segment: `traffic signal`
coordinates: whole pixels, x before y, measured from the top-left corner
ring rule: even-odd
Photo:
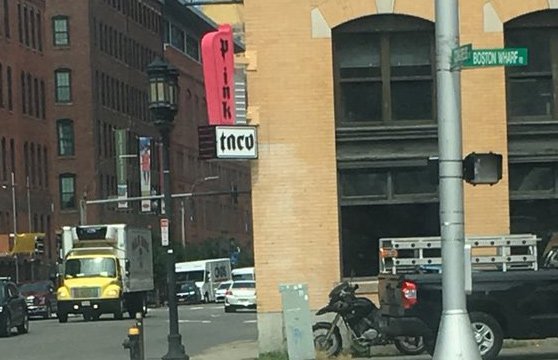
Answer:
[[[473,152],[466,156],[463,162],[463,179],[467,182],[474,185],[483,184],[487,184],[492,185],[497,183],[502,177],[502,160],[503,158],[501,154],[489,153],[475,153]]]
[[[45,243],[44,242],[45,238],[43,235],[39,235],[35,237],[35,253],[36,255],[40,255],[44,254],[45,247]]]

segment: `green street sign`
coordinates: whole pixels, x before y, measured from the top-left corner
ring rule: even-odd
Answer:
[[[502,49],[476,49],[472,50],[471,57],[464,61],[462,65],[464,67],[481,67],[504,66],[524,66],[528,65],[528,48],[504,48]]]
[[[461,67],[464,63],[472,58],[472,44],[467,44],[452,50],[451,66],[452,68],[456,68]]]

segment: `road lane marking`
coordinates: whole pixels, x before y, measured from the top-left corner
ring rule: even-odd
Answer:
[[[177,321],[180,323],[196,323],[209,324],[212,322],[209,320],[189,320],[185,319],[183,320],[181,319]],[[166,320],[166,322],[169,322],[169,320]]]
[[[245,320],[244,323],[255,323],[258,321],[256,320]]]

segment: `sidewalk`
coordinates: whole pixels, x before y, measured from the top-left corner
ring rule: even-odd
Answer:
[[[224,359],[237,360],[255,360],[258,356],[258,345],[257,341],[238,341],[235,342],[224,344],[211,348],[198,355],[192,357],[191,360],[220,360]],[[383,347],[381,346],[376,348],[376,355],[372,357],[375,359],[392,359],[397,353],[397,351],[388,347]],[[352,360],[363,360],[369,358],[357,358],[353,357]],[[413,357],[413,360],[421,360],[416,357]]]
[[[542,340],[531,340],[523,341],[507,340],[501,353],[499,358],[512,360],[539,359],[558,359],[558,338]],[[224,359],[237,360],[256,360],[258,356],[258,345],[257,341],[239,341],[225,344],[210,348],[201,354],[191,357],[191,360],[220,360]],[[381,360],[428,360],[432,358],[426,354],[415,356],[406,356],[398,354],[397,350],[388,346],[384,347],[380,346],[375,348],[374,354],[369,358],[357,358],[353,357],[352,360],[364,360],[368,359]]]
[[[238,342],[227,343],[209,349],[198,355],[191,357],[191,360],[220,360],[224,359],[239,360],[253,360],[258,358],[258,345],[257,341],[236,341]]]

